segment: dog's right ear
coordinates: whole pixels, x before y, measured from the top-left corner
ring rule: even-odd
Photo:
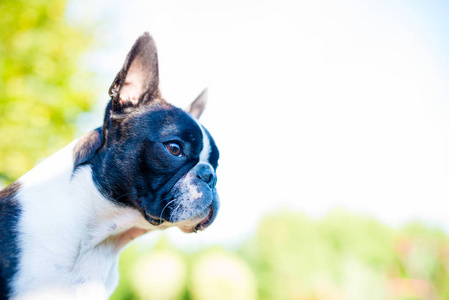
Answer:
[[[109,90],[112,102],[111,112],[114,114],[126,113],[141,105],[147,104],[153,100],[161,97],[159,90],[158,62],[156,45],[153,39],[147,31],[139,37],[129,52],[122,68],[115,78]]]
[[[199,119],[205,108],[207,103],[208,95],[208,90],[207,88],[202,91],[202,92],[189,106],[184,109],[184,111],[188,112],[193,115],[196,119]]]

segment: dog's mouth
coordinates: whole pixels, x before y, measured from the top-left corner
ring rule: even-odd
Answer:
[[[186,233],[191,233],[205,230],[213,221],[215,217],[215,211],[212,205],[206,209],[202,212],[193,218],[180,223],[181,224],[177,225],[180,229],[182,231]]]
[[[208,213],[204,219],[195,227],[195,231],[201,231],[205,229],[211,224],[214,219],[214,216],[215,212],[213,206],[211,205],[208,210]]]
[[[170,224],[174,225],[180,228],[180,230],[186,233],[190,233],[204,230],[211,225],[215,218],[216,212],[212,204],[210,206],[195,216],[187,220]],[[145,216],[146,220],[153,226],[159,226],[167,222],[164,218],[155,217],[147,213]]]

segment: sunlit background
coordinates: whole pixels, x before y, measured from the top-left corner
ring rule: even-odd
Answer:
[[[42,159],[82,134],[100,125],[104,108],[108,100],[107,90],[135,39],[145,31],[152,33],[158,48],[161,90],[163,97],[177,106],[186,107],[205,87],[209,87],[209,104],[201,120],[215,138],[221,154],[217,180],[222,208],[215,223],[205,232],[187,235],[175,229],[149,234],[124,251],[121,261],[121,283],[113,299],[449,299],[449,17],[449,1],[289,1],[285,0],[177,1],[141,1],[33,0],[0,2],[0,135],[0,178],[3,185],[10,183]]]

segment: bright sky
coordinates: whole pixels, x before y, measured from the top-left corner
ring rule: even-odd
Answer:
[[[234,243],[251,231],[264,213],[286,208],[320,217],[335,206],[370,215],[395,226],[411,219],[420,219],[449,229],[449,33],[449,3],[445,1],[330,1],[242,0],[220,1],[195,0],[163,1],[102,1],[94,2],[88,1],[72,1],[67,15],[75,19],[84,18],[107,22],[95,29],[103,36],[106,46],[86,59],[91,68],[104,78],[104,104],[107,99],[107,90],[135,39],[146,30],[152,34],[158,46],[161,90],[167,100],[181,107],[185,106],[198,95],[205,86],[209,87],[209,105],[201,121],[213,135],[221,151],[218,186],[222,208],[212,228],[194,236],[171,231],[167,235],[175,242],[190,244],[215,243]]]

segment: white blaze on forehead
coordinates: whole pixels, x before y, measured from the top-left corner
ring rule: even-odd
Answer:
[[[193,115],[189,114],[192,119],[196,122],[200,129],[202,133],[202,138],[203,146],[202,150],[200,154],[200,160],[199,162],[209,163],[209,158],[211,151],[211,147],[209,138],[204,128],[200,123],[197,118],[196,119]]]
[[[200,162],[203,162],[208,163],[211,150],[210,142],[209,138],[202,125],[201,124],[197,122],[202,132],[203,140],[202,138],[203,144],[203,148],[200,154]]]

